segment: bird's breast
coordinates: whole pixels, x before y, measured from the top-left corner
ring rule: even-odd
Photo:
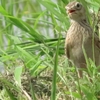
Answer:
[[[71,59],[80,59],[83,55],[82,46],[84,43],[85,40],[86,43],[85,44],[87,44],[89,39],[89,34],[88,30],[86,30],[83,26],[82,28],[79,24],[78,26],[74,25],[73,27],[73,25],[71,26],[70,27],[67,33],[65,43],[65,50],[67,51],[65,51],[68,58]]]

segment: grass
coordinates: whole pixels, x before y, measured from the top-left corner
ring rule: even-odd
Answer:
[[[74,66],[69,63],[65,56],[64,51],[64,43],[66,32],[70,25],[68,17],[65,10],[65,5],[72,0],[55,0],[55,3],[51,0],[16,0],[18,1],[13,0],[9,0],[9,2],[5,0],[1,0],[0,11],[0,67],[4,68],[5,72],[0,74],[0,99],[3,100],[100,100],[100,74],[98,71],[98,67],[96,67],[94,63],[89,59],[88,64],[88,71],[83,71],[84,75],[83,79],[77,78],[76,70]],[[93,26],[95,31],[98,32],[95,28],[96,25],[98,25],[98,11],[100,4],[100,0],[88,0],[90,1],[82,0],[78,0],[85,6],[88,18],[90,22],[91,26]],[[89,10],[93,10],[95,14],[95,20],[89,15]],[[88,73],[91,77],[92,82],[90,82],[90,78],[88,75]],[[80,94],[80,90],[82,91],[83,95]]]

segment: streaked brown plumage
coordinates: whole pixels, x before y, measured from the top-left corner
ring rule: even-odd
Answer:
[[[67,32],[65,43],[65,50],[67,58],[71,60],[75,65],[76,66],[79,68],[86,68],[86,62],[83,51],[82,47],[84,48],[88,58],[90,58],[94,61],[97,66],[100,65],[100,43],[99,39],[96,35],[95,33],[94,35],[94,39],[93,36],[93,31],[88,22],[87,21],[86,13],[85,9],[81,3],[74,1],[70,3],[65,7],[68,15],[71,21],[71,25],[68,31]],[[79,76],[82,77],[82,73],[83,72],[79,71]],[[94,49],[94,58],[93,55],[93,47]],[[94,40],[94,44],[93,42]]]

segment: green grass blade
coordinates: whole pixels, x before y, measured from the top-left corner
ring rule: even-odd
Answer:
[[[21,78],[22,70],[22,66],[18,67],[16,67],[14,72],[15,80],[17,81],[19,86],[21,87]]]
[[[10,100],[17,100],[11,91],[5,86],[5,88],[10,98]]]
[[[67,20],[66,22],[66,19],[64,15],[59,12],[59,10],[57,10],[57,8],[58,6],[54,3],[50,1],[46,0],[39,0],[39,4],[40,3],[44,6],[53,14],[63,23],[64,22],[67,24],[69,24]],[[62,9],[64,10],[66,9]],[[64,11],[64,12],[65,12],[66,11]]]
[[[35,30],[29,25],[23,21],[13,16],[12,16],[6,12],[4,8],[1,6],[0,7],[0,13],[2,13],[5,17],[9,18],[12,24],[13,24],[24,31],[28,32],[32,37],[34,41],[39,42],[43,42],[44,40],[44,36],[39,34],[39,33],[35,31],[37,30]]]
[[[57,47],[55,55],[54,66],[53,76],[52,89],[51,96],[51,100],[55,100],[56,98],[56,86],[57,76],[57,72],[58,60],[59,49],[60,41],[60,36],[57,44]]]

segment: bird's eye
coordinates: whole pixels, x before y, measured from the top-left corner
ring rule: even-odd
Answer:
[[[80,7],[80,4],[79,3],[75,6]]]
[[[76,3],[76,8],[79,9],[81,8],[81,4],[80,3]]]

